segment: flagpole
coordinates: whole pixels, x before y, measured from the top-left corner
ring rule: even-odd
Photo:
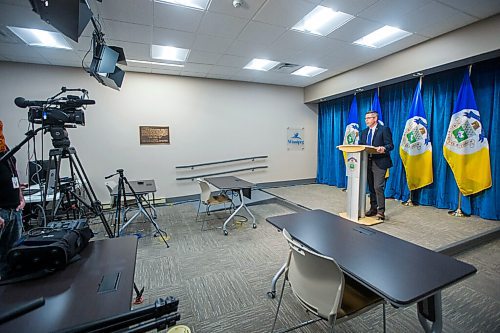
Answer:
[[[469,216],[465,214],[461,209],[461,200],[462,194],[459,190],[458,197],[458,206],[456,210],[454,212],[453,210],[448,212],[448,213],[450,216],[459,217],[465,217]]]
[[[412,201],[413,191],[410,190],[410,194],[409,199],[405,202],[401,203],[403,204],[401,205],[408,206],[412,207],[417,205]]]

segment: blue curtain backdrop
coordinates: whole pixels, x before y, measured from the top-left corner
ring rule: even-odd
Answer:
[[[467,67],[462,67],[424,77],[422,83],[422,94],[425,111],[429,126],[433,151],[433,163],[434,183],[414,192],[413,200],[423,205],[431,205],[439,208],[450,209],[457,209],[459,191],[452,173],[443,156],[443,145],[455,101]],[[500,207],[497,203],[500,191],[500,58],[475,64],[472,66],[471,79],[477,104],[481,117],[481,121],[490,145],[490,156],[492,176],[492,187],[478,194],[466,197],[462,196],[462,211],[489,219],[500,220]],[[347,186],[343,156],[336,147],[342,143],[351,101],[354,96],[352,95],[319,104],[318,141],[318,169],[317,182],[342,188]],[[391,128],[395,147],[391,154],[394,165],[391,169],[386,188],[386,196],[405,201],[409,196],[404,168],[399,155],[399,145],[418,79],[411,80],[380,88],[379,97],[385,124]],[[364,115],[371,107],[374,90],[356,94],[358,106],[360,129],[365,128]]]

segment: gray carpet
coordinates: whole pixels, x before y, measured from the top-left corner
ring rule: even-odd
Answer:
[[[168,232],[170,248],[166,248],[160,238],[150,236],[154,230],[150,223],[134,222],[126,231],[142,233],[145,237],[139,239],[136,269],[136,283],[145,287],[145,304],[153,303],[157,297],[174,296],[180,300],[179,311],[182,317],[180,323],[189,326],[193,332],[266,332],[270,330],[278,300],[267,297],[272,277],[282,264],[286,256],[287,246],[281,234],[265,221],[266,217],[291,213],[289,209],[277,204],[252,205],[251,209],[257,219],[258,226],[255,230],[247,223],[231,225],[228,236],[224,236],[218,228],[226,216],[223,212],[210,215],[208,225],[211,230],[200,232],[201,223],[195,221],[197,204],[187,203],[159,208],[158,224]],[[460,255],[459,259],[472,264],[478,268],[478,274],[443,291],[444,332],[500,332],[500,292],[498,288],[500,277],[500,240],[498,240]],[[424,246],[435,248],[469,235],[466,230],[482,227],[493,221],[477,220],[453,220],[452,224],[431,223],[423,227],[414,222],[399,221],[396,206],[388,206],[389,221],[376,227],[385,232],[407,236]],[[336,200],[329,190],[316,185],[272,190],[293,192],[298,202],[310,200],[323,208],[330,205],[332,210],[342,210],[342,201]],[[415,306],[403,309],[396,309],[388,306],[387,319],[387,332],[422,332],[416,316]],[[382,332],[382,308],[379,307],[350,321],[338,325],[337,332]],[[308,317],[291,294],[289,289],[285,289],[282,311],[278,323],[279,328],[294,324]],[[426,207],[415,207],[420,211],[415,215],[428,222],[438,216],[447,217],[445,212]],[[326,326],[322,323],[316,323],[296,332],[326,332]],[[433,230],[426,230],[434,225],[440,226]]]

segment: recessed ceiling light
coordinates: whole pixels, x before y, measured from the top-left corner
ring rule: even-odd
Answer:
[[[206,9],[209,2],[209,0],[154,0],[157,2],[171,4],[200,10],[204,10]]]
[[[72,49],[68,43],[63,36],[63,35],[57,32],[46,31],[44,30],[24,28],[7,26],[8,30],[9,29],[27,44],[31,46],[36,46],[53,48],[66,49]]]
[[[353,44],[375,48],[380,48],[397,41],[408,36],[412,34],[412,33],[402,30],[398,28],[387,25],[353,42]]]
[[[297,75],[301,76],[312,77],[324,72],[328,70],[327,69],[315,67],[313,66],[305,66],[291,73],[293,75]]]
[[[186,60],[190,50],[188,49],[179,48],[168,46],[152,45],[151,52],[151,56],[155,59],[159,59],[171,61],[176,61],[183,62]]]
[[[164,63],[160,62],[155,62],[139,60],[133,60],[127,59],[127,62],[134,63],[143,64],[158,65],[176,67],[184,67],[184,65],[182,64]]]
[[[322,6],[318,6],[310,12],[291,28],[293,30],[324,36],[329,34],[346,23],[354,18],[354,16]]]
[[[253,60],[248,63],[245,67],[242,68],[246,69],[250,69],[254,70],[267,71],[271,69],[280,63],[281,62],[255,58]]]

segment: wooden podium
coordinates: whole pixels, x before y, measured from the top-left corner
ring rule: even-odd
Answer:
[[[362,145],[341,145],[336,147],[347,154],[346,163],[346,174],[348,178],[347,195],[347,212],[344,217],[340,212],[341,216],[358,223],[371,225],[383,222],[370,218],[365,218],[366,200],[367,172],[368,158],[368,154],[379,154],[374,146]]]

